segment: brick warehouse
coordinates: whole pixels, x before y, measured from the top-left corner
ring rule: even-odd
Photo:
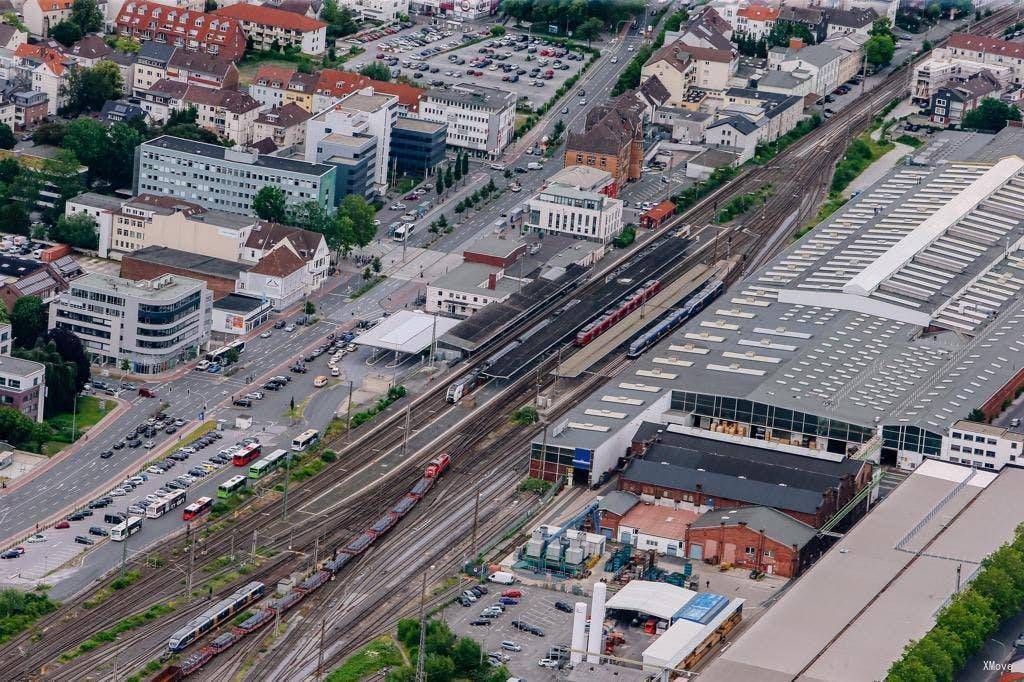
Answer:
[[[760,448],[663,430],[658,424],[644,423],[633,438],[630,461],[626,464],[620,477],[619,489],[640,496],[643,500],[678,507],[704,511],[753,506],[764,506],[779,510],[804,523],[818,529],[870,482],[872,467],[868,462],[846,458],[838,461],[808,457],[768,448]],[[864,510],[856,510],[843,521],[850,525]]]
[[[830,544],[830,540],[818,536],[814,528],[783,513],[767,507],[746,507],[732,510],[707,512],[689,526],[686,539],[686,556],[713,564],[726,564],[789,578],[797,576],[817,559]]]
[[[235,292],[239,273],[249,269],[250,265],[228,261],[160,246],[150,246],[124,255],[121,264],[121,277],[132,280],[148,280],[166,274],[174,274],[202,280],[217,299]]]

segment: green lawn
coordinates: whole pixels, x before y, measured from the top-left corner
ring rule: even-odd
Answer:
[[[392,667],[402,665],[402,656],[398,649],[390,638],[385,635],[376,639],[347,659],[341,666],[330,673],[327,678],[327,682],[356,682],[381,670],[385,667]]]
[[[60,413],[44,421],[54,429],[54,442],[59,443],[70,443],[79,438],[82,434],[101,420],[108,412],[116,407],[115,401],[93,396],[80,396],[77,401],[77,414],[69,413]],[[74,424],[74,438],[72,438],[72,428]]]

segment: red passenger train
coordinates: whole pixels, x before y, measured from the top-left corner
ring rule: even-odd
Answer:
[[[575,345],[581,347],[587,345],[656,294],[661,288],[660,280],[652,279],[645,283],[631,295],[623,301],[605,310],[600,316],[583,327],[577,334],[575,340]]]

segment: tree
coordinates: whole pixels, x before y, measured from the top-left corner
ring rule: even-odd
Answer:
[[[467,176],[469,172],[469,158],[468,153],[464,153],[462,159],[461,165],[462,175]]]
[[[135,149],[144,141],[143,136],[137,128],[121,122],[113,124],[108,131],[109,143],[106,163],[101,165],[102,177],[110,182],[113,187],[118,188],[130,187],[132,182],[132,175]]]
[[[23,348],[32,348],[40,337],[45,333],[47,325],[47,316],[46,309],[41,300],[38,296],[24,296],[18,298],[11,310],[10,317],[14,344]]]
[[[444,180],[445,188],[449,189],[453,186],[454,182],[454,177],[452,168],[450,165],[446,167],[444,175]]]
[[[24,205],[20,202],[6,204],[0,207],[0,225],[3,225],[5,231],[16,235],[29,236],[30,232],[31,220],[29,214]]]
[[[539,414],[536,408],[531,405],[525,405],[512,413],[509,420],[520,426],[528,426],[539,421]]]
[[[592,40],[598,37],[604,29],[604,25],[602,21],[592,16],[574,29],[574,38],[587,41],[589,46]]]
[[[122,77],[118,65],[108,60],[101,60],[95,67],[71,70],[65,83],[61,87],[61,94],[67,98],[67,103],[62,110],[65,114],[76,115],[86,111],[99,111],[107,100],[120,98],[122,91]]]
[[[921,52],[927,52],[931,51],[934,47],[933,43],[929,40],[924,40],[921,47]]]
[[[71,21],[75,23],[83,34],[97,32],[103,28],[103,14],[100,9],[97,0],[75,0],[72,6],[71,15]]]
[[[6,123],[0,123],[0,149],[10,150],[14,147],[17,141],[11,128]]]
[[[895,50],[895,45],[893,39],[887,35],[874,35],[864,45],[867,61],[876,66],[887,64],[891,61]]]
[[[107,130],[102,124],[92,118],[82,118],[69,122],[65,128],[61,146],[73,153],[76,159],[83,164],[98,171],[108,153],[109,141]]]
[[[815,42],[813,35],[806,26],[788,21],[777,21],[773,29],[769,34],[766,42],[768,46],[787,46],[790,42],[790,38],[800,38],[805,44],[809,45]]]
[[[453,178],[454,181],[457,182],[462,178],[463,174],[462,170],[461,155],[457,155],[454,165]]]
[[[869,35],[874,36],[879,35],[892,37],[892,28],[890,19],[887,17],[879,17],[873,21],[871,29],[869,29]]]
[[[436,193],[439,197],[443,194],[445,189],[444,178],[442,173],[438,173],[436,177],[435,188]]]
[[[64,412],[69,412],[74,409],[77,392],[76,387],[77,383],[78,369],[75,363],[67,361],[58,353],[54,343],[45,343],[40,339],[32,349],[17,348],[12,351],[12,356],[41,363],[45,366],[46,399],[43,413],[48,417]]]
[[[364,247],[370,244],[376,236],[377,227],[374,223],[376,213],[374,207],[363,196],[349,194],[345,197],[339,207],[338,212],[350,221],[354,243],[360,247]]]
[[[252,207],[257,216],[262,219],[274,222],[285,222],[287,215],[285,192],[279,188],[267,185],[261,188],[254,197]]]
[[[47,331],[44,339],[46,343],[53,343],[59,355],[66,361],[72,363],[76,366],[76,393],[80,392],[84,386],[89,380],[91,372],[91,364],[83,344],[77,335],[70,331],[60,328],[55,328]]]
[[[36,424],[32,419],[12,407],[0,407],[0,439],[18,446],[29,443],[34,442],[38,445],[41,432],[37,431]],[[39,426],[49,429],[45,424]]]
[[[238,362],[240,358],[240,354],[237,348],[229,347],[224,356],[225,364],[229,365]]]
[[[18,30],[26,33],[30,33],[26,25],[20,20],[16,12],[12,11],[2,14],[2,22],[13,27]]]
[[[311,200],[296,206],[290,217],[291,224],[313,232],[326,235],[332,229],[334,220],[320,202],[315,200]]]
[[[1022,117],[1019,109],[1014,105],[1008,105],[1002,101],[990,98],[984,98],[977,108],[967,113],[963,118],[961,128],[993,133],[997,132],[1006,126],[1008,121],[1021,121]]]
[[[33,132],[33,142],[38,145],[48,145],[59,146],[63,140],[65,127],[59,123],[43,123]]]
[[[371,262],[371,267],[374,273],[380,273],[382,269],[382,264],[381,260],[378,256],[374,256]]]
[[[391,80],[391,73],[390,68],[378,61],[374,61],[365,65],[358,70],[360,74],[368,78],[379,81],[388,82]]]
[[[50,230],[50,239],[81,249],[94,250],[98,249],[98,227],[94,218],[86,213],[76,213],[70,216],[61,215],[54,226]]]
[[[204,11],[208,13],[215,11],[218,7],[216,0],[205,0],[204,7]]]
[[[80,164],[71,152],[62,149],[54,157],[45,159],[39,172],[22,174],[26,179],[26,183],[35,182],[35,193],[39,192],[44,184],[49,185],[50,191],[56,193],[57,197],[51,199],[52,205],[44,210],[45,220],[50,224],[55,223],[58,216],[63,215],[67,200],[81,193],[84,189],[82,179],[79,173]]]
[[[460,678],[473,679],[475,673],[480,666],[480,662],[482,657],[482,650],[479,644],[469,637],[462,637],[456,643],[450,652],[455,671]]]
[[[316,306],[314,302],[310,301],[306,301],[304,307],[304,315],[314,315],[316,312]]]
[[[495,25],[490,28],[490,32],[492,36],[496,37],[500,37],[506,35],[506,30],[504,26],[499,25]]]
[[[64,20],[51,27],[49,31],[49,37],[60,43],[65,47],[69,47],[78,41],[82,38],[82,33],[79,27],[71,20]]]

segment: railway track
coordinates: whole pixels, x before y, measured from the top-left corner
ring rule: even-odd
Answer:
[[[836,143],[862,131],[881,107],[906,88],[906,71],[901,69],[868,95],[779,154],[769,165],[752,168],[703,199],[697,206],[660,229],[661,235],[675,229],[682,223],[711,224],[718,203],[771,184],[773,194],[759,213],[746,216],[739,225],[723,226],[675,269],[682,270],[701,260],[713,260],[730,252],[750,254],[744,267],[747,272],[772,254],[762,247],[780,241],[778,225],[786,222],[786,233],[808,218],[827,188],[831,170],[846,146]],[[185,549],[183,533],[151,553],[163,563],[163,568],[140,567],[142,575],[136,583],[92,609],[84,609],[79,598],[41,622],[34,632],[21,635],[0,649],[0,663],[9,679],[28,679],[43,673],[48,679],[95,679],[98,671],[116,661],[118,669],[134,669],[149,659],[123,653],[127,650],[155,651],[147,645],[157,631],[164,632],[202,609],[202,603],[181,607],[170,617],[122,636],[115,644],[101,647],[55,669],[45,666],[95,633],[152,604],[184,596],[178,579],[167,580],[171,565],[180,571]],[[256,532],[261,550],[278,552],[238,581],[261,580],[270,583],[304,565],[310,566],[315,549],[342,542],[372,521],[378,509],[350,500],[326,517],[309,518],[286,524],[276,519],[276,500],[268,498],[232,521],[231,528],[217,531],[198,544],[200,554],[195,562],[193,589],[200,589],[218,575],[201,571]],[[327,446],[339,449],[344,467],[332,467],[289,494],[294,507],[326,494],[355,471],[372,463],[375,453],[397,448],[402,440],[403,408],[394,408],[377,425],[351,440],[338,435]],[[445,382],[441,382],[414,401],[409,424],[417,430],[450,408],[444,401]],[[1013,22],[1013,12],[1003,10],[975,24],[974,32],[995,32]],[[531,391],[505,388],[503,406],[522,403]],[[570,296],[584,295],[604,274],[637,252],[635,248]],[[412,480],[414,470],[428,458],[424,453],[395,476]],[[472,434],[460,432],[451,441],[457,462],[464,445]],[[380,610],[379,623],[394,622],[393,610],[382,601],[372,605]],[[557,301],[519,325],[521,332],[563,301]],[[479,414],[477,429],[488,429],[486,417],[504,416],[500,408]],[[329,660],[334,660],[358,644],[344,644]],[[486,469],[491,460],[482,460],[466,470]],[[449,379],[473,368],[472,362]],[[501,456],[516,455],[511,448]]]

